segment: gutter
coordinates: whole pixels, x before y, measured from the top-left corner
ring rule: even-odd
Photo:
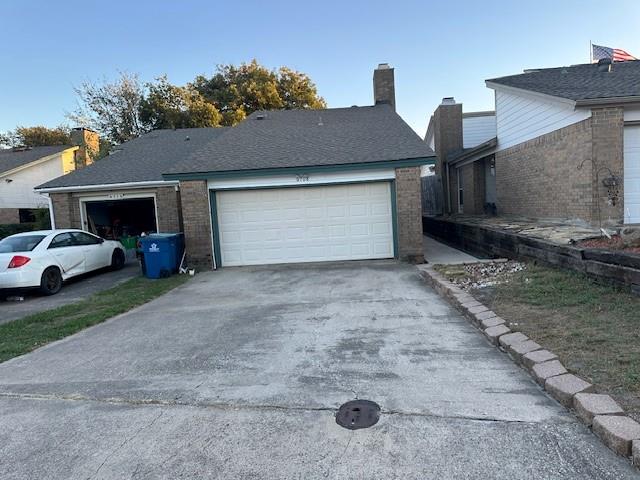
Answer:
[[[108,184],[84,185],[61,187],[50,187],[34,188],[35,191],[39,193],[49,193],[87,191],[116,190],[124,189],[157,187],[176,186],[180,183],[177,181],[162,181],[131,182]]]
[[[576,100],[576,107],[581,107],[600,106],[604,105],[611,106],[619,105],[632,104],[636,103],[640,104],[640,96],[626,96],[622,97],[617,97],[599,98]]]

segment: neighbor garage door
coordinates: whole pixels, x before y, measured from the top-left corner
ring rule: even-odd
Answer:
[[[386,258],[394,257],[391,195],[389,182],[378,182],[346,185],[260,189],[251,190],[219,191],[216,195],[220,253],[223,266]]]
[[[629,126],[624,128],[624,215],[625,223],[640,223],[640,126]]]

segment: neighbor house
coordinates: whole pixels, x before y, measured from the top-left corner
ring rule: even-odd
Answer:
[[[98,135],[94,132],[81,128],[76,128],[71,131],[71,145],[64,145],[29,147],[19,147],[7,149],[0,149],[0,224],[21,223],[33,221],[33,209],[49,209],[48,199],[39,193],[34,191],[34,187],[92,163],[92,152],[97,151],[98,145]]]
[[[640,61],[612,63],[601,60],[600,64],[587,64],[564,67],[527,70],[521,74],[487,80],[486,85],[495,91],[495,137],[485,138],[477,145],[467,144],[461,104],[445,99],[432,116],[433,145],[438,155],[437,171],[440,175],[446,195],[446,212],[472,214],[492,212],[537,218],[576,220],[592,224],[640,223]]]
[[[37,191],[50,195],[56,227],[80,227],[116,237],[125,230],[132,234],[151,230],[184,232],[188,264],[205,268],[245,265],[383,258],[399,258],[415,262],[423,262],[420,202],[420,168],[434,161],[434,153],[395,112],[394,70],[383,63],[374,72],[374,106],[312,110],[257,111],[232,128],[155,131],[120,146],[120,150],[81,171],[71,173],[40,186]],[[143,217],[149,220],[134,227],[132,222]]]

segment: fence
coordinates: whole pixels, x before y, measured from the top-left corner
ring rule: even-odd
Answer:
[[[430,175],[421,178],[422,202],[422,211],[424,216],[433,216],[443,214],[443,192],[442,183],[439,175]]]

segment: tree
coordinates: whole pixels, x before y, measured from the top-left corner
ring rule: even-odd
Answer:
[[[144,131],[140,117],[140,107],[145,93],[137,75],[123,72],[117,80],[110,82],[105,80],[100,83],[87,81],[74,89],[80,102],[76,111],[66,116],[78,125],[87,126],[98,132],[112,143],[119,144],[138,136]]]
[[[219,65],[215,74],[210,78],[201,75],[196,77],[191,86],[197,90],[206,100],[215,105],[222,115],[222,125],[234,125],[256,110],[306,108],[325,108],[326,104],[323,98],[318,96],[316,87],[307,75],[282,66],[278,71],[270,70],[260,65],[255,59],[248,64],[244,63],[239,66],[229,65]]]
[[[13,130],[0,135],[0,143],[11,147],[22,146],[34,147],[38,146],[61,145],[67,145],[71,144],[71,140],[69,128],[64,126],[60,126],[53,128],[48,128],[44,126],[24,127],[20,126]]]
[[[222,117],[214,105],[207,102],[197,90],[191,86],[181,87],[170,84],[165,75],[157,79],[155,83],[145,84],[149,92],[140,103],[140,120],[146,129],[215,127],[220,124]]]

